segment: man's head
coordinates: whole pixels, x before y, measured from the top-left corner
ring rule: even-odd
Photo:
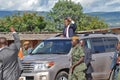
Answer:
[[[84,40],[80,40],[80,44],[83,48],[85,44],[85,41]]]
[[[0,48],[1,48],[7,45],[7,39],[4,37],[0,37]]]
[[[66,27],[72,22],[67,18],[65,18],[64,20],[64,24]]]
[[[24,48],[27,50],[30,46],[30,42],[29,41],[25,41],[23,44]]]
[[[78,36],[74,36],[73,35],[72,40],[71,42],[73,47],[77,45],[78,43],[79,45],[79,37]]]

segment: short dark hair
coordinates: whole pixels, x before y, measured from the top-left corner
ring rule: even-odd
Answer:
[[[0,45],[7,45],[7,39],[4,37],[0,37]]]
[[[69,22],[71,21],[66,17],[64,20],[67,20]]]

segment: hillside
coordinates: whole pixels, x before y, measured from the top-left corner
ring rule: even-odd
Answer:
[[[0,18],[7,16],[9,16],[20,13],[21,14],[23,14],[25,12],[29,12],[30,13],[34,11],[0,11]],[[37,11],[35,12],[39,14],[37,15],[40,15],[46,17],[48,12],[43,12],[45,11],[41,12],[37,12]]]
[[[105,21],[107,23],[112,27],[116,27],[120,26],[120,12],[93,12],[89,13],[84,13],[89,15],[92,16],[97,16],[101,19]],[[0,16],[1,18],[6,16],[10,16],[14,14],[17,14],[19,12],[21,14],[23,14],[24,11],[5,11],[0,11]],[[47,16],[48,12],[37,12],[38,14],[47,18]],[[25,11],[26,12],[33,12],[31,11]]]
[[[93,16],[97,16],[101,19],[103,20],[111,26],[111,27],[118,26],[120,27],[120,12],[94,12],[90,13],[86,13],[89,15]]]

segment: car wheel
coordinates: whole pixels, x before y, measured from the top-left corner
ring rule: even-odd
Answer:
[[[68,73],[64,71],[62,71],[58,73],[55,79],[56,80],[68,80]]]
[[[115,71],[113,70],[110,75],[110,76],[109,80],[114,80]]]

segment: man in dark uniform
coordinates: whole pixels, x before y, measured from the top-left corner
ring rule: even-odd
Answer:
[[[86,47],[85,46],[85,42],[86,41],[82,40],[81,39],[80,44],[83,49],[85,56],[84,57],[84,61],[87,67],[84,72],[85,72],[85,76],[86,80],[92,80],[92,75],[91,74],[93,71],[93,69],[90,62],[91,62],[92,57],[92,53],[91,49],[90,49]]]
[[[18,53],[20,46],[20,40],[17,33],[16,33],[14,28],[12,26],[10,29],[13,34],[14,42],[14,43],[9,46],[7,46],[7,39],[4,37],[0,37],[0,80],[18,80],[19,77],[21,72],[19,65],[18,57]]]

